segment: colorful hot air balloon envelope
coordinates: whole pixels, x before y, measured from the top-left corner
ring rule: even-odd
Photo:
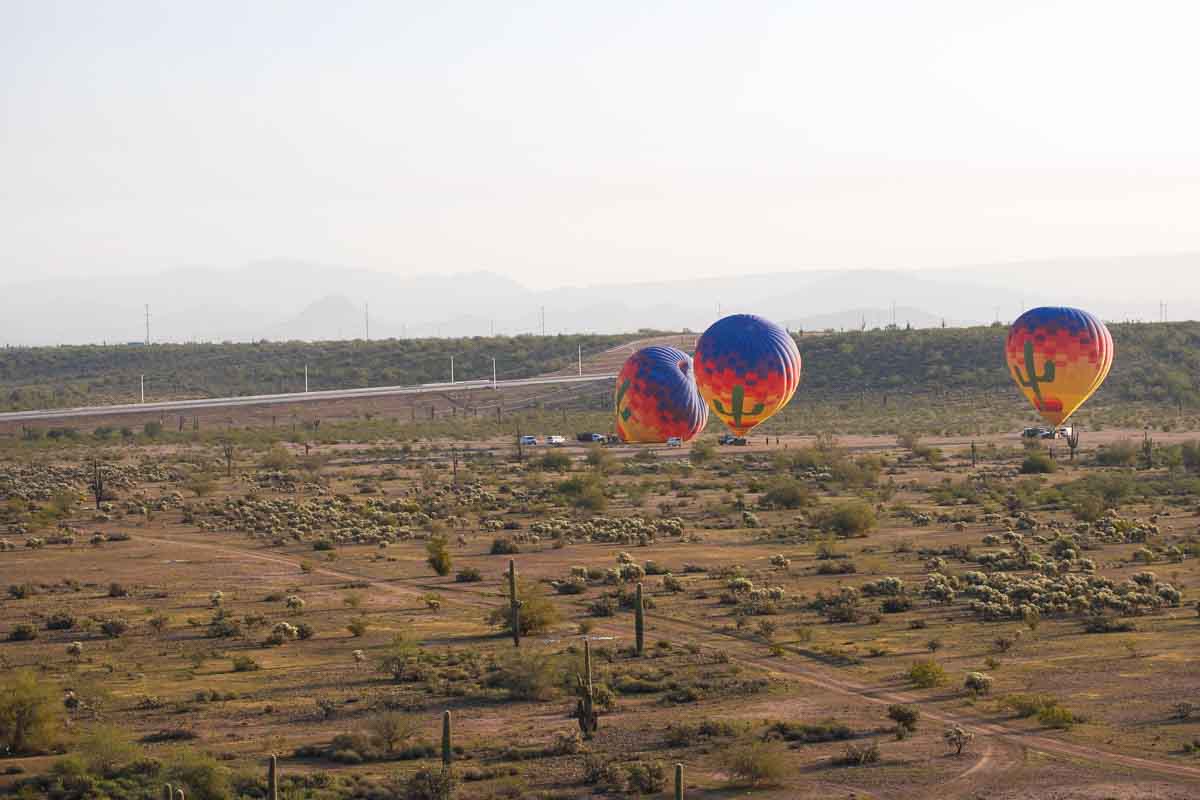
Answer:
[[[738,314],[722,318],[707,329],[698,341],[694,358],[697,387],[711,411],[737,435],[742,436],[786,406],[799,386],[802,359],[794,341],[785,328],[755,315]]]
[[[663,443],[674,436],[685,441],[691,439],[705,427],[708,417],[707,409],[695,386],[692,373],[692,359],[682,351],[668,346],[652,346],[637,351],[624,364],[617,378],[615,391],[616,428],[621,441],[632,443]]]
[[[1088,312],[1070,307],[1039,307],[1025,312],[1012,324],[1006,341],[1005,352],[1008,368],[1021,391],[1049,424],[1056,426],[1063,424],[1095,391],[1108,375],[1114,356],[1114,344],[1105,324]]]

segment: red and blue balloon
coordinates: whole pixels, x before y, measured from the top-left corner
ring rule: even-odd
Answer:
[[[673,437],[687,441],[705,428],[708,415],[704,400],[699,395],[692,374],[692,359],[683,351],[667,346],[652,346],[637,351],[624,364],[617,378],[615,393],[616,429],[621,441],[631,443],[662,443]]]
[[[720,319],[706,330],[698,340],[694,358],[696,386],[710,410],[738,436],[742,436],[786,406],[798,388],[801,371],[801,357],[794,340],[782,326],[756,315],[738,314]]]

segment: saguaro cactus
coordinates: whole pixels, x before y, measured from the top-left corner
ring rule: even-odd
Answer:
[[[635,612],[635,630],[636,652],[640,658],[644,653],[644,616],[643,585],[639,582],[636,587]]]
[[[447,709],[443,714],[442,749],[442,757],[443,769],[449,769],[452,761],[452,731],[451,712]]]
[[[1080,439],[1079,433],[1077,427],[1072,426],[1071,432],[1067,437],[1067,441],[1070,454],[1070,459],[1073,463],[1076,451],[1079,445]]]
[[[277,760],[276,755],[272,754],[269,759],[268,766],[268,777],[267,800],[278,800],[278,783]]]
[[[970,449],[971,455],[971,460],[972,468],[975,468],[977,465],[977,448],[976,443],[972,440]]]
[[[164,791],[163,795],[165,800],[174,800],[174,793],[173,788],[171,784],[168,783],[164,785]]]
[[[683,780],[683,766],[680,762],[675,765],[674,792],[674,796],[675,800],[683,800],[684,795]]]
[[[1037,375],[1034,362],[1034,349],[1033,342],[1027,340],[1024,345],[1024,358],[1025,368],[1028,379],[1022,377],[1020,368],[1014,365],[1013,369],[1015,378],[1020,386],[1030,388],[1035,397],[1038,409],[1042,408],[1043,400],[1040,390],[1040,383],[1051,383],[1055,380],[1056,369],[1054,361],[1048,358],[1045,362],[1042,375]]]
[[[176,788],[175,800],[186,800],[184,789],[181,787]]]
[[[591,739],[598,728],[598,718],[594,706],[594,690],[591,665],[590,642],[584,639],[584,669],[582,675],[577,675],[578,690],[580,695],[577,705],[577,712],[578,722],[584,739]]]
[[[508,573],[511,628],[514,646],[520,648],[520,603],[518,595],[517,574],[515,559],[510,559]]]

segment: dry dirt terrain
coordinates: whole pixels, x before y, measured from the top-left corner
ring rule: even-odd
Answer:
[[[1097,433],[1071,463],[1061,442],[1055,472],[1034,474],[1018,441],[980,437],[972,466],[968,441],[780,437],[742,447],[532,448],[520,457],[506,439],[462,444],[277,446],[265,451],[200,443],[130,447],[100,465],[106,483],[98,511],[89,490],[96,469],[73,450],[45,450],[0,464],[6,548],[0,555],[0,657],[9,680],[24,674],[54,695],[45,736],[0,761],[4,791],[55,797],[143,797],[170,779],[201,797],[263,796],[265,756],[279,754],[282,792],[289,797],[422,797],[411,775],[440,771],[441,714],[453,716],[453,797],[575,797],[669,792],[674,764],[682,764],[687,797],[846,798],[1185,798],[1200,795],[1200,672],[1197,668],[1197,486],[1165,436],[1149,469],[1118,465],[1128,432]],[[592,649],[597,732],[583,738],[577,712],[584,640]],[[508,635],[510,558],[519,574],[523,635],[518,649]],[[637,653],[634,618],[638,583],[644,596],[645,646]]]

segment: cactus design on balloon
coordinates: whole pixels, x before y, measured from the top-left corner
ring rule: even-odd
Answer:
[[[712,401],[714,409],[719,416],[732,419],[735,427],[744,427],[743,419],[749,417],[756,417],[765,411],[765,404],[760,402],[748,411],[744,411],[745,387],[739,384],[732,389],[732,398],[731,407],[728,411],[723,407],[719,398],[714,397]]]
[[[1056,372],[1055,363],[1051,360],[1046,360],[1042,375],[1037,375],[1034,360],[1034,349],[1032,341],[1026,340],[1023,350],[1025,371],[1029,375],[1028,379],[1022,378],[1021,367],[1017,365],[1012,366],[1014,378],[1021,387],[1028,388],[1034,393],[1036,407],[1040,410],[1045,407],[1043,398],[1040,388],[1041,384],[1053,383]]]

